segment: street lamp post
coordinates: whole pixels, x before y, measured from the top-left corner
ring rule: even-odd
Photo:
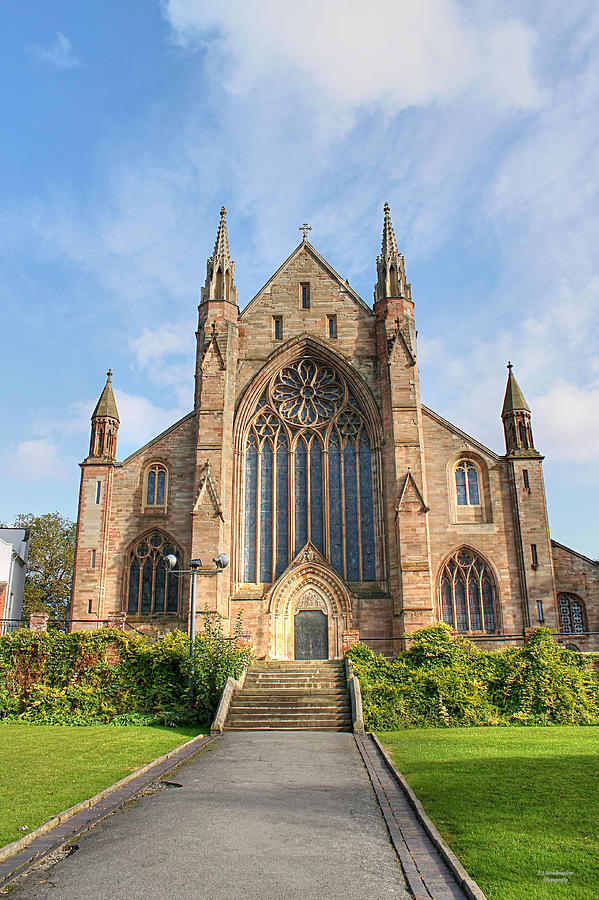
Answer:
[[[215,569],[202,570],[202,561],[198,558],[190,560],[189,570],[178,570],[174,568],[177,564],[177,557],[173,554],[169,554],[164,557],[166,565],[171,573],[177,575],[191,574],[190,612],[189,631],[189,646],[190,664],[188,678],[188,712],[192,711],[195,697],[194,684],[194,668],[196,625],[196,613],[197,579],[198,574],[211,575],[220,573],[230,563],[227,554],[222,553],[213,559]]]

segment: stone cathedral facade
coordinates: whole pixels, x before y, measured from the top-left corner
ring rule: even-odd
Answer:
[[[72,614],[74,629],[124,615],[137,629],[154,633],[188,627],[190,575],[169,572],[163,556],[175,553],[179,570],[188,570],[191,559],[203,560],[197,580],[198,628],[206,607],[232,628],[239,611],[259,658],[338,658],[347,644],[358,637],[384,654],[399,650],[413,630],[442,620],[487,648],[524,641],[529,630],[543,623],[556,631],[556,639],[582,650],[597,649],[599,626],[599,564],[550,540],[540,452],[535,449],[529,409],[510,366],[502,412],[506,452],[492,451],[421,403],[414,303],[386,204],[381,253],[377,261],[374,306],[367,305],[308,241],[305,227],[303,241],[240,312],[224,207],[199,306],[194,407],[188,415],[121,462],[116,457],[119,418],[110,375],[93,415],[90,451],[82,466]],[[230,565],[220,572],[211,561],[221,552],[230,556]]]

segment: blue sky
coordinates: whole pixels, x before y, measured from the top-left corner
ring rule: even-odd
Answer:
[[[3,365],[0,519],[9,522],[18,511],[77,513],[78,463],[87,453],[90,414],[112,366],[120,413],[119,457],[123,457],[191,408],[196,307],[223,202],[229,210],[229,234],[242,307],[298,243],[300,223],[310,221],[312,243],[370,304],[385,200],[389,203],[416,305],[423,402],[498,452],[503,452],[500,412],[509,358],[532,410],[536,445],[546,455],[545,472],[552,537],[593,557],[599,556],[599,197],[599,12],[593,2],[460,2],[453,0],[305,0],[299,5],[271,0],[72,2],[38,2],[3,5],[0,45],[3,138],[0,144],[0,280]]]

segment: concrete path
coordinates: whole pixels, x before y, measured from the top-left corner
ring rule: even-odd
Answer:
[[[312,732],[245,732],[227,732],[198,756],[168,777],[182,784],[182,788],[169,788],[144,797],[102,822],[78,841],[79,849],[46,871],[35,871],[10,893],[11,898],[70,900],[114,900],[123,898],[241,898],[323,900],[358,898],[362,900],[411,897],[365,769],[352,734]]]

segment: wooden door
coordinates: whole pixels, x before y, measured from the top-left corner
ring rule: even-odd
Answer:
[[[294,636],[295,660],[311,660],[328,659],[328,616],[320,610],[304,610],[297,613],[294,620]]]

